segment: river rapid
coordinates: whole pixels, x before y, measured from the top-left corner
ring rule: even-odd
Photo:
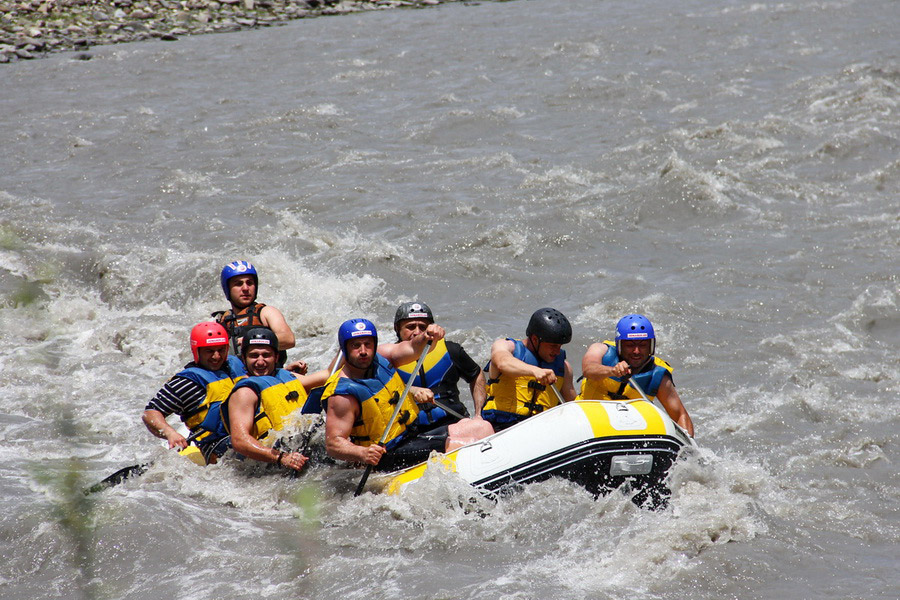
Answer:
[[[0,500],[0,597],[28,598],[656,599],[896,599],[900,590],[900,475],[898,259],[900,13],[892,0],[753,2],[527,0],[386,11],[300,21],[269,29],[95,48],[89,61],[70,53],[0,67]],[[522,335],[530,312],[549,305],[567,314],[576,332],[566,351],[577,377],[587,345],[611,337],[618,317],[640,311],[652,320],[702,448],[672,469],[672,499],[665,511],[640,510],[621,491],[596,499],[572,484],[552,479],[490,503],[447,473],[434,473],[401,496],[351,495],[360,472],[316,465],[298,479],[232,460],[204,470],[167,451],[141,426],[140,412],[159,387],[189,359],[188,329],[225,304],[217,277],[224,262],[248,258],[261,271],[260,300],[281,308],[299,341],[289,355],[322,369],[336,352],[336,328],[347,317],[370,317],[389,340],[395,305],[413,297],[428,302],[449,334],[483,364],[493,338]],[[146,475],[87,498],[78,490],[127,465],[155,460]]]

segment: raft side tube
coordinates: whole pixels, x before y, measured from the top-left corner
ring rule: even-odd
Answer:
[[[643,400],[622,402],[585,400],[562,404],[495,434],[442,456],[439,461],[422,463],[391,476],[384,489],[392,495],[422,477],[430,465],[449,469],[480,490],[491,493],[516,485],[561,476],[580,484],[596,495],[630,480],[645,486],[662,482],[679,452],[689,441],[663,410]]]

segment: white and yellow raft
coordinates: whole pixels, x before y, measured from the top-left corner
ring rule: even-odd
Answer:
[[[644,400],[618,401],[585,400],[565,403],[543,412],[489,437],[443,455],[441,460],[426,462],[396,473],[383,481],[384,491],[394,494],[415,483],[430,468],[447,468],[476,488],[490,494],[499,493],[518,485],[558,476],[572,480],[598,496],[629,481],[632,489],[645,490],[640,502],[651,497],[656,504],[669,494],[664,482],[668,471],[683,448],[695,445],[693,439],[667,416],[664,410]]]

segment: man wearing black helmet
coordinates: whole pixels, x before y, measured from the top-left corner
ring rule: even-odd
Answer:
[[[461,377],[468,383],[473,400],[475,418],[480,419],[486,396],[486,388],[483,373],[477,364],[458,343],[439,338],[432,346],[419,373],[415,374],[414,386],[430,388],[434,394],[434,403],[420,404],[417,424],[420,432],[453,423],[469,416],[468,410],[459,397],[458,382]],[[411,341],[425,335],[427,326],[434,323],[434,316],[427,304],[420,302],[405,302],[398,307],[394,319],[394,328],[399,341]],[[413,361],[398,367],[398,373],[407,382],[417,361]]]
[[[310,389],[324,384],[329,374],[325,369],[309,375],[299,375],[277,367],[278,339],[274,332],[266,328],[253,328],[246,332],[242,341],[242,357],[249,376],[236,384],[227,400],[222,403],[221,418],[223,428],[230,435],[233,449],[245,457],[262,462],[271,463],[299,471],[309,461],[307,457],[298,452],[286,452],[260,442],[272,430],[279,431],[286,425],[288,417],[295,411],[298,415]]]
[[[499,431],[559,403],[557,391],[566,402],[575,399],[571,367],[565,359],[565,352],[561,347],[571,341],[572,330],[568,320],[560,311],[550,308],[543,308],[533,313],[527,327],[525,340],[501,339],[494,342],[491,349],[491,359],[485,368],[488,372],[488,396],[482,415]],[[548,388],[554,386],[557,392]]]

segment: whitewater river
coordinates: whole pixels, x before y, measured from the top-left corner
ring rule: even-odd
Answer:
[[[896,599],[900,593],[900,420],[897,409],[900,386],[900,117],[900,11],[895,0],[737,1],[525,0],[379,12],[292,22],[284,27],[91,49],[91,61],[64,54],[0,66],[0,547],[0,598],[378,599]],[[223,263],[251,259],[261,271],[261,300],[281,308],[299,340],[290,355],[322,368],[334,354],[336,328],[347,317],[374,319],[388,340],[395,305],[411,297],[427,301],[452,338],[482,363],[497,336],[522,336],[530,312],[549,305],[568,315],[576,332],[567,350],[577,377],[586,346],[609,337],[619,316],[637,311],[651,317],[703,449],[673,469],[671,504],[657,513],[636,508],[622,492],[597,499],[561,480],[535,484],[493,505],[445,473],[399,497],[349,494],[360,473],[318,466],[296,480],[233,461],[202,470],[167,452],[139,421],[148,398],[189,359],[188,329],[225,304],[217,276]],[[86,499],[78,490],[124,466],[155,459],[146,475]]]

